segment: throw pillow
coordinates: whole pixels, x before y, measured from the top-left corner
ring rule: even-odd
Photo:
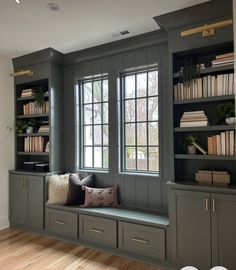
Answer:
[[[94,187],[94,175],[89,175],[81,180],[78,175],[79,174],[70,174],[69,180],[69,184],[68,195],[66,204],[69,205],[80,205],[84,204],[85,198],[85,192],[82,188],[82,186]]]
[[[85,202],[83,206],[84,207],[95,207],[114,206],[118,206],[118,202],[117,197],[118,186],[116,186],[105,188],[94,188],[86,187],[87,186],[83,187],[85,190]]]
[[[69,174],[66,174],[62,175],[53,175],[49,178],[48,183],[48,199],[47,203],[50,204],[65,204],[67,200],[67,197],[69,185]]]

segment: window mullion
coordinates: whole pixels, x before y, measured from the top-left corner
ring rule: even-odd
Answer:
[[[148,107],[149,109],[148,105],[149,105],[148,101],[149,93],[149,82],[148,71],[146,74],[147,77],[146,82],[146,132],[147,148],[147,171],[149,171],[149,116],[148,111],[149,113]]]
[[[136,170],[138,170],[137,163],[137,156],[138,158],[137,149],[137,74],[135,74],[135,166]]]

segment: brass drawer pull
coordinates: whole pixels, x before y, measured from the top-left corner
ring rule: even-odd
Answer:
[[[56,224],[63,225],[67,225],[67,222],[60,221],[56,221]]]
[[[136,237],[132,239],[133,241],[145,244],[148,244],[148,240],[137,238]]]
[[[215,212],[215,199],[213,197],[212,202],[212,212]]]
[[[205,198],[205,211],[209,211],[209,202],[208,198]]]
[[[92,232],[99,233],[100,234],[104,233],[104,231],[99,229],[93,228],[89,230]]]

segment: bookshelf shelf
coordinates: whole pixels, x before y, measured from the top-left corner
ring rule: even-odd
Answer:
[[[37,133],[33,133],[29,134],[27,133],[17,134],[18,137],[30,137],[45,136],[50,136],[50,133],[48,132],[39,132]]]
[[[223,96],[216,96],[201,98],[190,99],[182,100],[178,100],[174,101],[174,105],[181,105],[195,103],[200,103],[211,102],[215,102],[227,100],[233,100],[235,97],[235,95],[225,95]]]
[[[20,119],[35,118],[49,117],[49,114],[33,114],[31,115],[18,115],[17,118]]]
[[[21,97],[17,98],[17,101],[30,101],[35,100],[35,97],[33,96],[31,97]],[[49,94],[45,94],[44,97],[47,98],[49,97]]]
[[[232,64],[227,64],[229,65],[225,65],[212,67],[205,68],[200,70],[200,74],[209,74],[218,72],[222,72],[230,70],[233,70],[234,69],[234,65]],[[181,75],[177,72],[178,73],[174,73],[173,77],[175,78],[179,78],[180,76]]]
[[[27,155],[42,156],[49,156],[49,152],[25,152],[21,151],[16,153],[19,155]]]
[[[211,126],[195,127],[178,127],[174,128],[174,132],[183,132],[200,131],[198,132],[203,131],[207,131],[205,132],[212,131],[222,131],[231,130],[235,130],[235,125],[217,125],[215,126]]]
[[[176,154],[175,157],[175,159],[181,159],[198,160],[221,160],[236,161],[236,156],[231,156],[215,155],[197,155],[181,154]]]

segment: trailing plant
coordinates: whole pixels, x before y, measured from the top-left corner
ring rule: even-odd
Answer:
[[[181,78],[184,85],[188,84],[190,81],[195,80],[198,76],[199,78],[200,72],[200,65],[196,64],[194,60],[192,59],[186,59],[183,66],[180,71],[180,78]]]
[[[45,101],[44,96],[45,93],[44,92],[42,87],[36,92],[35,97],[35,101],[37,106],[42,107]]]
[[[230,117],[235,117],[235,104],[232,102],[226,102],[228,103],[224,103],[217,105],[217,112],[221,121],[222,121]]]

